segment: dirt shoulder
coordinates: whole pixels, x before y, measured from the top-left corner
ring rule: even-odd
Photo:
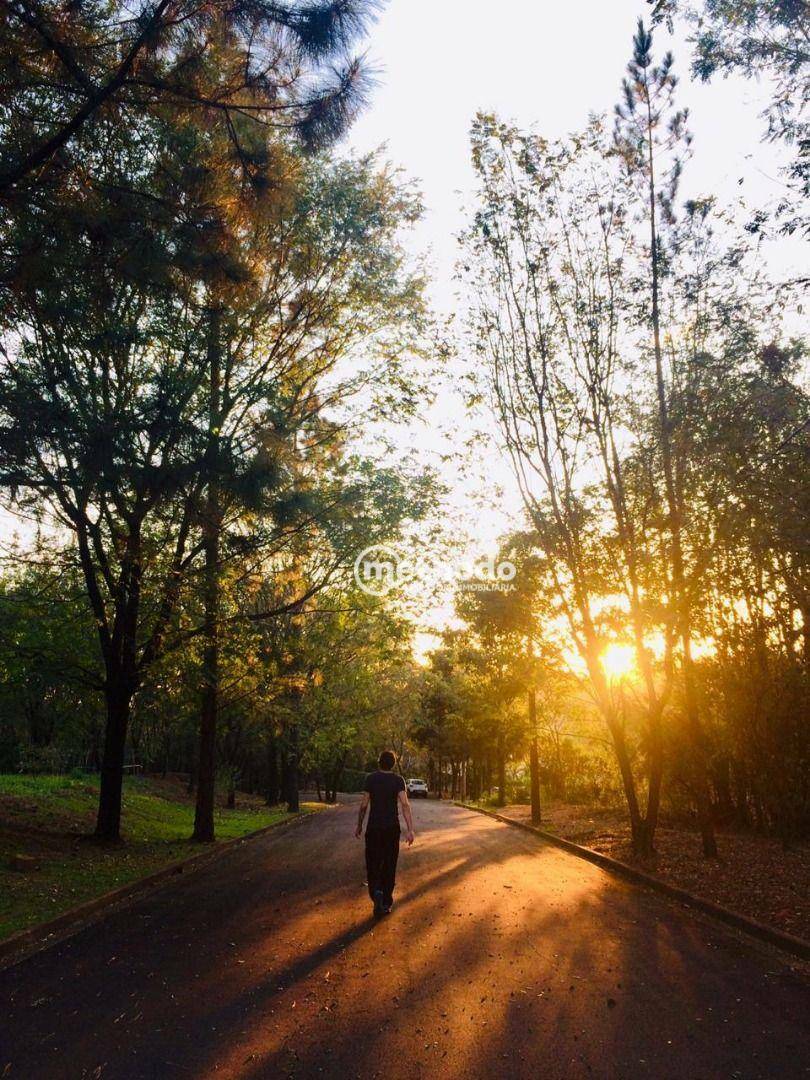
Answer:
[[[802,843],[786,848],[780,840],[750,834],[722,831],[718,833],[719,859],[709,861],[702,856],[699,834],[684,828],[661,826],[656,835],[657,855],[651,861],[633,858],[629,827],[621,811],[551,802],[544,806],[542,828],[559,836],[634,866],[704,898],[804,939],[810,939],[810,843]],[[505,816],[528,823],[530,819],[530,806],[514,804],[498,810]]]

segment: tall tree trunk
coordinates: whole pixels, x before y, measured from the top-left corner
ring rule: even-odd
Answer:
[[[106,693],[107,721],[105,731],[100,783],[100,790],[95,835],[101,841],[116,841],[120,839],[121,805],[124,757],[130,708],[130,700],[128,694],[118,686],[112,686]]]
[[[331,788],[327,792],[327,801],[333,803],[337,801],[337,794],[348,754],[344,752],[337,761],[331,775]]]
[[[694,758],[696,801],[704,854],[710,857],[717,854],[708,784],[705,739],[700,722],[691,650],[691,602],[686,585],[682,545],[682,514],[673,458],[672,434],[664,375],[660,322],[659,270],[656,199],[651,108],[648,96],[647,104],[650,232],[652,284],[652,314],[656,383],[663,468],[671,544],[672,582],[679,636],[682,645],[684,690],[687,730]]]
[[[287,738],[285,779],[286,777],[286,790],[285,794],[288,812],[297,813],[300,807],[299,797],[298,746],[299,739],[297,723],[293,723],[289,726]]]
[[[633,851],[637,855],[644,857],[649,856],[651,839],[640,811],[631,761],[621,721],[615,714],[610,714],[607,721],[611,734],[629,813]]]
[[[200,721],[197,794],[193,840],[200,842],[212,842],[214,838],[214,805],[216,770],[216,739],[219,697],[219,613],[220,593],[219,570],[222,517],[219,484],[219,457],[221,398],[221,334],[219,309],[213,306],[209,311],[208,359],[209,367],[209,424],[206,468],[208,473],[206,498],[202,523],[204,560],[203,583],[204,622],[203,629],[203,671]]]
[[[121,572],[122,590],[125,599],[119,603],[105,658],[106,685],[105,690],[107,717],[98,809],[95,834],[98,839],[106,841],[120,840],[121,806],[125,747],[134,696],[138,687],[137,656],[137,632],[141,584],[140,533],[134,527],[128,538]]]
[[[195,819],[193,839],[199,842],[212,842],[214,838],[214,814],[216,771],[216,736],[218,712],[219,656],[217,633],[215,625],[218,590],[216,583],[211,585],[206,567],[205,635],[206,639],[203,657],[203,682],[200,721]]]
[[[533,824],[540,824],[542,819],[541,811],[540,792],[539,760],[537,730],[536,694],[533,686],[528,693],[529,726],[531,735],[530,754],[530,786],[531,820]]]
[[[269,734],[266,746],[266,763],[265,796],[267,805],[273,806],[279,802],[279,786],[278,763],[277,744],[275,735]]]
[[[722,820],[726,825],[736,820],[736,810],[733,799],[731,781],[731,773],[730,760],[726,755],[715,762],[713,770],[713,781],[717,796],[717,807]]]
[[[506,775],[505,770],[506,766],[505,755],[505,739],[502,731],[499,731],[497,741],[498,789],[498,795],[497,804],[500,808],[506,805]]]
[[[643,834],[640,835],[640,849],[637,853],[648,858],[655,852],[654,844],[660,809],[660,800],[663,775],[663,741],[662,722],[663,704],[658,700],[649,710],[649,755],[650,765],[647,810],[644,822]]]
[[[280,759],[280,781],[279,802],[286,802],[288,793],[289,781],[289,761],[285,742],[281,746]]]

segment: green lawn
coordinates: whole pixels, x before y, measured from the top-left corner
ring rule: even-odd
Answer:
[[[179,781],[137,777],[126,779],[122,815],[124,844],[103,848],[85,840],[92,830],[98,794],[98,777],[28,776],[0,774],[0,940],[15,932],[51,918],[76,905],[147,874],[165,864],[193,855],[201,848],[187,841],[193,827],[194,805]],[[243,796],[234,811],[219,807],[216,812],[216,830],[218,841],[240,836],[288,817],[285,809],[264,807],[259,799]],[[15,855],[30,855],[35,861],[34,867],[13,870],[11,863]],[[315,804],[304,804],[303,810],[314,810]]]

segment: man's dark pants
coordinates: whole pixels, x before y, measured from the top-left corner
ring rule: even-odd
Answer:
[[[400,829],[398,825],[393,827],[377,828],[367,828],[365,835],[365,849],[368,889],[372,900],[377,889],[383,892],[383,901],[387,906],[392,903],[400,839]]]

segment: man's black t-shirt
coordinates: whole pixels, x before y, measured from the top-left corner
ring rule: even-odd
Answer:
[[[363,790],[370,794],[370,812],[368,824],[368,829],[399,828],[398,814],[398,793],[405,790],[405,782],[401,776],[389,771],[377,770],[367,776]]]

